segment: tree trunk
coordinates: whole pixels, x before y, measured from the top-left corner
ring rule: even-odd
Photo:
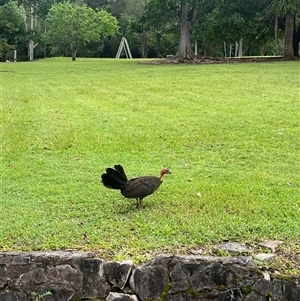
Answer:
[[[180,37],[178,51],[175,57],[179,59],[186,59],[190,60],[194,58],[194,55],[191,44],[190,30],[193,22],[194,22],[195,14],[191,15],[192,10],[187,0],[182,0],[181,3],[181,7],[180,28]]]
[[[243,40],[242,37],[239,41],[238,48],[238,57],[242,57],[243,55]]]
[[[32,61],[34,58],[34,42],[33,40],[29,40],[28,49],[28,56],[30,61]]]
[[[161,42],[161,34],[160,32],[156,32],[156,40],[157,48],[157,52],[156,54],[158,58],[161,58],[162,57],[161,52],[161,44],[160,46]]]
[[[141,57],[143,58],[147,58],[148,44],[147,46],[148,38],[148,33],[145,29],[142,34],[142,44]]]
[[[299,51],[300,35],[300,24],[299,23],[297,30],[296,28],[293,41],[293,45],[294,55],[295,57],[299,57]]]
[[[274,30],[274,34],[276,45],[278,41],[278,27],[279,29],[278,23],[278,19],[279,19],[277,14],[275,14],[275,19]]]
[[[235,45],[235,57],[239,56],[238,55],[238,43],[236,40]]]
[[[289,60],[291,60],[295,59],[294,54],[293,44],[295,16],[291,13],[288,13],[286,16],[285,26],[284,39],[284,59]]]
[[[29,41],[28,48],[28,56],[30,61],[32,61],[34,57],[34,42],[31,38]],[[33,5],[31,5],[30,10],[30,25],[31,35],[33,34],[34,26],[34,9]]]
[[[76,58],[77,50],[76,50],[72,52],[72,61],[76,61]]]

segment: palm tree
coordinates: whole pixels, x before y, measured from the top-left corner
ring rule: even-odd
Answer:
[[[295,59],[293,45],[294,34],[295,28],[295,22],[296,16],[300,15],[300,0],[273,0],[271,5],[275,10],[279,16],[285,17],[285,22],[284,45],[284,59],[288,60],[292,60]]]

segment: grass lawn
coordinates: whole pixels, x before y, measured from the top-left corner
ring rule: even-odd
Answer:
[[[2,177],[0,223],[0,250],[26,250],[69,249],[92,250],[104,258],[118,260],[131,258],[137,262],[146,260],[159,251],[184,252],[194,248],[207,248],[225,240],[242,242],[252,245],[266,239],[285,240],[283,250],[290,254],[300,254],[299,142],[299,62],[284,62],[196,65],[162,65],[156,66],[138,63],[134,60],[94,59],[79,59],[75,63],[69,58],[55,58],[31,62],[1,64],[1,171]],[[173,174],[165,176],[165,182],[155,194],[144,199],[144,210],[135,210],[135,200],[124,199],[118,191],[109,190],[102,186],[100,177],[107,167],[121,162],[129,177],[145,175],[158,175],[162,167],[169,167]]]

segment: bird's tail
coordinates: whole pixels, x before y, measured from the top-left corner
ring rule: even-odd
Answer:
[[[121,165],[115,165],[114,168],[108,168],[106,169],[106,173],[102,174],[101,179],[102,177],[102,182],[105,187],[112,189],[122,189],[127,182],[128,180],[123,168]]]

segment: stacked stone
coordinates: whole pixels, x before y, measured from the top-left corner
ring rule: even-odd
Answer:
[[[268,300],[277,301],[300,301],[300,279],[272,279],[268,275],[261,273],[251,256],[234,256],[224,257],[193,255],[187,256],[162,254],[157,256],[149,263],[136,267],[132,261],[116,262],[107,262],[99,258],[95,258],[93,253],[69,252],[23,252],[19,253],[9,252],[0,253],[0,301],[61,301],[98,299],[109,301],[144,301],[157,299],[171,301],[199,300],[206,301],[264,301]]]

